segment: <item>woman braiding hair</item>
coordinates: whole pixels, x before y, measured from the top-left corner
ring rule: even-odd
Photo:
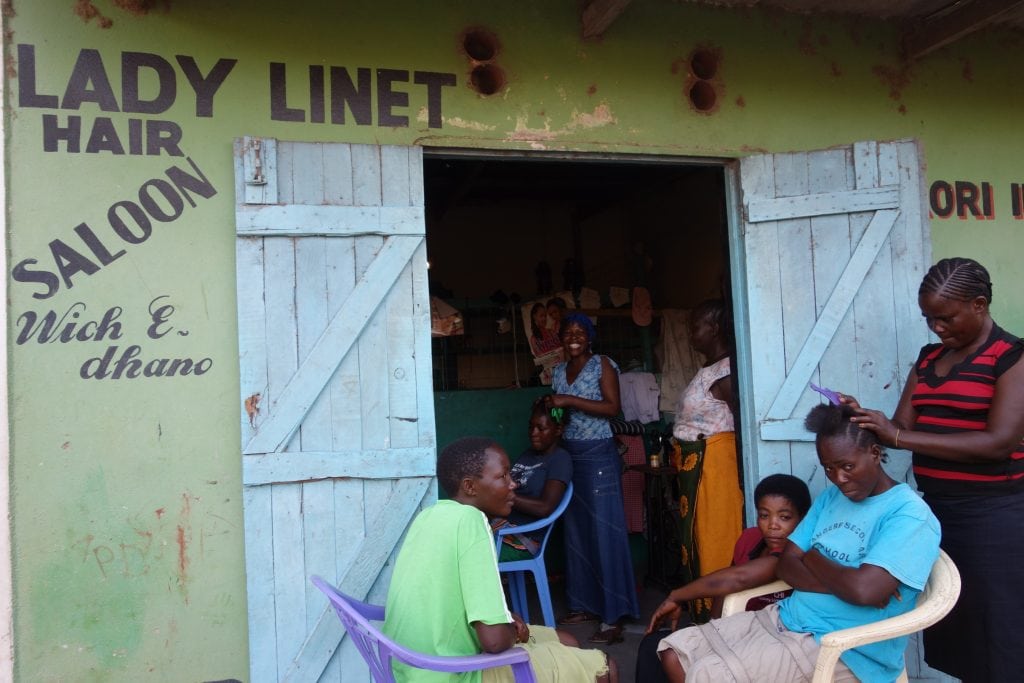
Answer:
[[[1024,654],[1019,635],[1024,628],[1024,543],[1024,474],[1024,341],[1000,328],[989,313],[993,287],[988,271],[973,259],[958,257],[939,260],[926,274],[919,287],[918,305],[929,327],[940,341],[922,348],[891,420],[878,410],[862,409],[853,397],[843,395],[841,401],[857,409],[852,422],[877,434],[884,445],[913,451],[913,469],[917,485],[942,526],[942,546],[959,568],[963,582],[959,603],[944,620],[924,632],[925,656],[928,665],[968,682],[1018,680],[1024,668]]]

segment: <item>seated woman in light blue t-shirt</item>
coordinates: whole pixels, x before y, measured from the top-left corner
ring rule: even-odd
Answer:
[[[882,466],[886,456],[875,434],[849,421],[855,412],[847,405],[819,405],[810,411],[804,425],[816,435],[816,450],[826,475],[833,484],[816,499],[807,515],[790,536],[777,567],[777,575],[795,588],[791,597],[757,612],[745,612],[698,627],[675,632],[660,642],[659,651],[668,679],[693,683],[729,679],[778,683],[811,677],[822,634],[887,618],[912,610],[938,556],[940,533],[938,521],[913,489],[890,478]],[[835,671],[835,681],[894,681],[902,669],[906,636],[854,648],[843,653]]]

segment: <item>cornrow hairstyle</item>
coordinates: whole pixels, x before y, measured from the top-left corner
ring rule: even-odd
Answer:
[[[570,422],[570,411],[563,408],[548,408],[545,404],[545,396],[541,396],[534,401],[531,407],[530,417],[539,416],[546,416],[552,420],[555,424],[564,428]]]
[[[804,424],[806,429],[815,434],[819,438],[833,438],[844,436],[852,442],[858,448],[867,449],[874,445],[882,446],[877,434],[871,430],[862,428],[849,420],[856,415],[853,408],[846,404],[835,405],[831,404],[818,404],[812,408],[806,416]],[[887,455],[883,448],[881,458],[883,462],[887,462]]]
[[[919,287],[919,296],[926,294],[936,294],[944,298],[969,302],[979,296],[983,297],[991,305],[993,288],[990,276],[985,267],[972,259],[961,257],[941,259],[928,270]]]
[[[444,448],[439,456],[437,464],[437,474],[439,483],[447,495],[451,498],[458,493],[461,481],[467,477],[480,477],[486,461],[485,451],[496,442],[491,438],[475,436],[459,438]]]
[[[809,490],[805,482],[800,478],[787,474],[774,474],[766,477],[759,482],[754,491],[755,506],[766,496],[779,496],[785,498],[795,507],[801,518],[806,516],[811,504],[811,498]],[[748,555],[748,559],[753,560],[761,556],[767,546],[763,537],[751,550]]]
[[[706,315],[712,323],[718,325],[719,333],[723,340],[730,342],[733,340],[733,335],[732,320],[724,300],[720,298],[716,299],[710,299],[703,301],[693,308],[691,312],[691,321],[697,321]]]

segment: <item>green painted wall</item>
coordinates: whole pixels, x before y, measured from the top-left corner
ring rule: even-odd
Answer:
[[[665,0],[634,3],[599,42],[580,42],[576,3],[524,0],[517,3],[381,1],[279,3],[168,0],[147,14],[131,14],[104,0],[91,4],[101,15],[83,19],[85,3],[13,0],[5,44],[11,64],[7,102],[11,447],[17,676],[22,681],[95,680],[210,680],[248,677],[239,448],[239,412],[235,303],[232,138],[247,134],[293,139],[532,150],[565,150],[734,157],[762,150],[805,150],[865,139],[919,138],[926,152],[928,181],[990,183],[994,193],[993,220],[933,220],[934,255],[974,255],[991,268],[996,282],[995,316],[1007,328],[1024,331],[1024,305],[1012,295],[1024,233],[1010,214],[1010,183],[1022,183],[1019,66],[1024,56],[1021,39],[1001,32],[968,38],[909,67],[899,65],[895,30],[882,23],[699,8]],[[288,106],[308,109],[308,65],[393,69],[410,73],[392,87],[409,100],[392,108],[408,125],[360,124],[271,121],[269,63],[286,63]],[[462,50],[460,34],[472,25],[488,27],[501,43],[494,61],[504,72],[508,85],[492,97],[481,97],[467,86],[470,63]],[[187,358],[202,363],[203,375],[87,379],[111,345],[117,358],[134,344],[140,360]],[[716,108],[709,114],[695,113],[686,96],[689,54],[700,46],[717,53]],[[110,153],[117,143],[132,148],[132,119],[171,122],[164,130],[181,132],[181,156]],[[192,65],[205,77],[221,58],[236,60],[203,116],[181,64]],[[122,56],[145,52],[137,95],[152,113],[124,113]],[[129,216],[143,186],[154,198],[150,211],[151,233],[128,220],[126,237],[118,237],[108,215]],[[44,126],[51,115],[59,128],[80,116],[81,152],[71,153],[65,140],[44,152]],[[413,83],[414,71],[453,74],[456,82],[428,109],[426,86]],[[214,196],[190,192],[194,207],[165,183],[173,166]],[[32,324],[52,312],[55,320],[80,326],[46,340]],[[167,63],[177,94],[163,111],[156,73]],[[72,273],[50,297],[45,281],[60,268]],[[109,312],[105,333],[84,324]],[[100,109],[106,74],[114,100]],[[98,124],[97,152],[85,152]]]

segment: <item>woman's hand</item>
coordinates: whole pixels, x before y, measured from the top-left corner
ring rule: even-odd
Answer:
[[[881,443],[887,446],[897,447],[896,438],[899,429],[882,411],[866,409],[856,407],[856,415],[850,419],[863,429],[867,429],[876,433]]]
[[[569,407],[568,402],[569,396],[562,394],[553,394],[545,397],[545,406],[548,408],[562,408]]]
[[[645,634],[648,635],[658,628],[658,627],[666,618],[670,619],[671,630],[675,631],[682,613],[682,606],[669,598],[662,602],[653,615]]]
[[[842,405],[848,405],[852,408],[856,410],[862,409],[860,405],[856,398],[850,395],[844,394],[840,392],[836,392]]]
[[[855,397],[840,393],[839,396],[841,404],[850,406],[856,414],[851,420],[862,428],[870,430],[876,433],[881,443],[887,446],[897,447],[896,438],[899,429],[882,411],[862,408]]]
[[[515,613],[512,613],[513,622],[516,632],[516,643],[526,643],[529,639],[529,627],[519,615]]]
[[[550,394],[543,397],[543,404],[546,409],[550,410],[554,408],[568,408],[572,407],[571,402],[575,397],[565,394]]]

